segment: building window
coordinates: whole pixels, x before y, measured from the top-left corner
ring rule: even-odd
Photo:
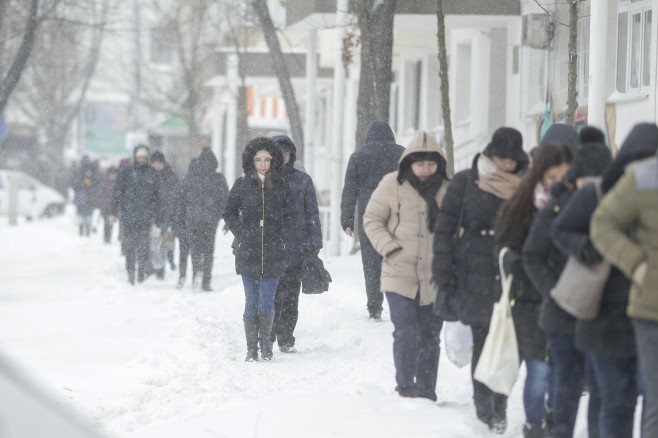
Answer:
[[[589,57],[590,35],[590,6],[584,4],[581,6],[580,17],[578,24],[578,93],[581,106],[588,97],[589,73]]]
[[[420,123],[420,116],[421,92],[423,76],[423,63],[420,59],[419,61],[407,61],[406,63],[404,80],[405,84],[404,115],[405,117],[404,124],[406,132],[412,134],[419,129]]]
[[[150,54],[150,61],[154,64],[165,64],[167,65],[172,63],[174,48],[174,43],[172,31],[167,27],[155,27],[151,29]]]
[[[650,84],[651,32],[652,17],[651,0],[619,0],[618,22],[616,87],[618,92],[625,93],[642,92],[647,90]]]

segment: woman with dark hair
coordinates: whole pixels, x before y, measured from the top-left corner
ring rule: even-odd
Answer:
[[[383,256],[381,279],[381,288],[387,299],[394,328],[393,354],[396,371],[396,390],[402,397],[421,397],[436,401],[436,384],[440,351],[439,337],[443,321],[433,313],[434,292],[431,280],[432,241],[440,204],[447,187],[446,162],[438,142],[424,131],[419,131],[400,157],[398,170],[385,176],[374,191],[364,213],[364,229],[375,250]]]
[[[590,139],[593,134],[590,127],[581,131],[580,138],[582,145],[576,150],[572,164],[563,181],[550,187],[550,198],[544,207],[538,213],[525,241],[522,251],[523,265],[529,279],[542,297],[542,303],[539,318],[539,326],[543,331],[548,343],[552,370],[550,389],[553,426],[553,437],[558,438],[572,437],[580,398],[585,384],[587,364],[584,355],[575,348],[574,339],[576,319],[557,305],[550,294],[565,266],[567,258],[556,246],[550,235],[552,225],[576,190],[586,181],[601,175],[610,162],[610,154],[608,150],[592,146]],[[597,422],[594,418],[594,412],[598,413],[599,394],[597,386],[588,379],[590,393],[588,421],[590,436],[596,436]]]
[[[509,297],[514,303],[512,311],[521,358],[525,362],[527,372],[524,389],[523,400],[526,417],[523,432],[525,438],[540,438],[546,436],[543,424],[546,412],[545,405],[549,387],[550,365],[547,359],[547,344],[543,333],[537,324],[542,301],[541,297],[527,277],[521,261],[521,253],[523,245],[536,215],[549,199],[548,188],[554,183],[561,181],[568,170],[572,159],[571,149],[564,145],[546,145],[540,149],[528,172],[521,181],[519,188],[510,200],[506,201],[501,208],[494,228],[497,243],[501,247],[509,247],[502,264],[505,272],[513,274],[513,282]]]
[[[475,157],[472,167],[456,174],[449,185],[436,222],[434,245],[433,278],[440,293],[454,298],[457,303],[457,312],[462,323],[470,326],[473,337],[473,358],[471,364],[473,373],[479,359],[488,331],[494,303],[499,299],[501,292],[498,262],[495,251],[494,226],[498,210],[504,201],[512,198],[520,184],[521,177],[527,168],[529,160],[522,147],[523,142],[521,133],[514,128],[502,127],[495,131],[490,142],[481,154]],[[507,396],[495,393],[483,384],[473,379],[473,394],[477,417],[491,428],[495,433],[502,434],[506,429]]]
[[[296,223],[297,213],[292,193],[289,186],[279,174],[283,165],[283,155],[272,139],[261,137],[249,142],[242,155],[242,167],[245,175],[237,180],[230,191],[224,213],[224,221],[237,240],[237,246],[235,253],[236,273],[242,276],[246,300],[243,318],[247,345],[246,362],[256,361],[258,356],[258,343],[260,339],[261,359],[270,361],[273,357],[270,336],[274,315],[274,299],[280,277],[286,270],[285,248]]]

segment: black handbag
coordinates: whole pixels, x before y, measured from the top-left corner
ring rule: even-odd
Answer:
[[[319,294],[327,291],[332,280],[330,274],[324,267],[322,260],[318,256],[304,258],[302,265],[302,292],[306,294]]]

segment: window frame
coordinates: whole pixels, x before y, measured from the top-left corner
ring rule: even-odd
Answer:
[[[619,0],[617,14],[616,64],[615,73],[615,87],[616,93],[624,95],[634,95],[645,94],[650,91],[651,83],[651,29],[653,20],[652,5],[651,0]],[[633,19],[639,15],[639,30],[634,25]],[[625,17],[625,29],[621,30],[623,14]],[[623,84],[619,76],[620,72],[624,73]],[[625,62],[623,66],[619,65],[621,61]],[[621,44],[622,36],[624,45]],[[633,85],[636,79],[637,84]],[[623,85],[623,89],[619,88]]]

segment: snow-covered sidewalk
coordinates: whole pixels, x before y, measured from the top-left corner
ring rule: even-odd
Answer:
[[[0,219],[0,351],[29,372],[45,389],[110,436],[144,438],[191,437],[462,437],[490,437],[490,431],[476,419],[472,405],[469,367],[455,368],[442,352],[437,391],[439,403],[416,399],[404,399],[396,395],[392,357],[392,326],[386,309],[382,324],[367,320],[360,255],[323,259],[334,280],[329,291],[321,295],[301,295],[296,354],[275,353],[273,362],[247,364],[242,317],[244,294],[230,251],[231,236],[218,233],[212,285],[215,292],[194,292],[189,284],[182,290],[175,289],[178,272],[167,271],[164,282],[151,278],[141,285],[129,287],[118,243],[104,245],[99,233],[88,239],[79,237],[71,209],[62,217],[8,227],[5,217]],[[508,406],[508,437],[520,437],[524,418],[521,400],[523,369]],[[586,436],[582,411],[576,437]]]

